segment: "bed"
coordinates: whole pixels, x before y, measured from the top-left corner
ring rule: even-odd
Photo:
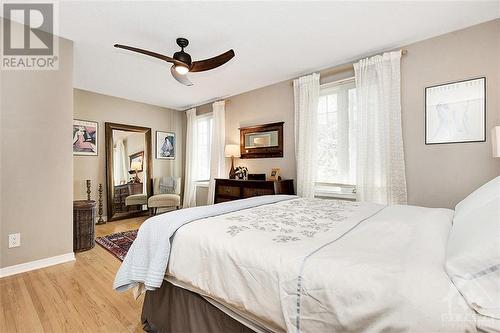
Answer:
[[[406,206],[392,206],[336,200],[308,199],[291,196],[265,196],[168,213],[148,219],[141,228],[117,275],[114,287],[118,290],[136,288],[136,293],[146,292],[142,318],[147,330],[158,332],[201,332],[232,332],[495,332],[499,326],[494,313],[481,314],[469,304],[446,270],[448,240],[455,215],[453,210]]]

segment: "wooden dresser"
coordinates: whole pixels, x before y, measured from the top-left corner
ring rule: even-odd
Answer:
[[[276,181],[266,180],[247,180],[225,179],[215,179],[215,203],[217,203],[264,195],[287,194],[294,194],[293,180],[289,179]]]

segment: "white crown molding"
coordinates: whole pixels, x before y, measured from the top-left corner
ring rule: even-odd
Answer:
[[[52,257],[42,259],[20,264],[6,267],[4,268],[0,268],[0,278],[9,276],[34,270],[55,265],[75,260],[75,256],[73,252],[68,253]]]

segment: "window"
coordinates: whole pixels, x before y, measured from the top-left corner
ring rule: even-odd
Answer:
[[[316,196],[331,196],[354,197],[356,178],[356,131],[355,127],[356,117],[356,91],[354,78],[339,81],[321,86],[318,108],[318,165],[316,179]]]
[[[202,181],[209,181],[210,177],[210,165],[211,149],[211,145],[213,122],[212,114],[198,116],[196,120],[196,133],[194,133],[196,149],[196,157],[195,161],[196,165],[194,179],[199,182]]]

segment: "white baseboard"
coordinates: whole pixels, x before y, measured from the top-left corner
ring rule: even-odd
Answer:
[[[10,266],[4,268],[0,268],[0,278],[25,272],[42,268],[63,263],[75,260],[75,256],[73,252],[65,254],[47,258],[33,261],[16,265]]]

